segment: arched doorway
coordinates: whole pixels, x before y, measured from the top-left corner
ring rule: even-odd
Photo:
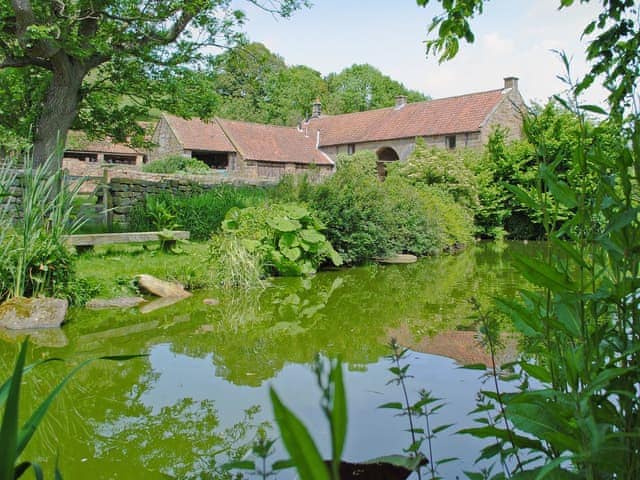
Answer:
[[[377,164],[377,169],[378,175],[380,179],[384,179],[387,173],[386,164],[390,162],[397,161],[400,159],[397,153],[393,148],[389,147],[381,147],[376,153],[378,159]]]

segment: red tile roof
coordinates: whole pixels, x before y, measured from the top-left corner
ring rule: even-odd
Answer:
[[[164,117],[184,149],[191,150],[213,151],[224,152],[232,152],[236,150],[215,120],[206,121],[196,118],[187,120],[183,118],[164,113]]]
[[[316,148],[316,137],[307,137],[295,128],[227,120],[223,119],[216,119],[222,129],[245,160],[266,161],[285,163],[328,165],[334,164],[330,158]]]
[[[501,89],[415,103],[406,104],[400,108],[393,107],[362,112],[314,118],[310,119],[305,125],[308,129],[309,134],[315,137],[317,131],[320,131],[320,146],[325,146],[423,136],[428,136],[479,131],[481,126],[487,117],[505,96]]]
[[[81,131],[69,130],[65,147],[65,151],[100,153],[104,153],[118,155],[136,155],[145,153],[141,150],[139,151],[123,143],[114,143],[111,139],[107,138],[100,140],[89,140],[85,133]]]

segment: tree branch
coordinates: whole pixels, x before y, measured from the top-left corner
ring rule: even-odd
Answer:
[[[36,66],[44,68],[50,70],[53,68],[51,62],[45,59],[34,57],[24,57],[20,58],[6,57],[0,64],[0,69],[13,67],[17,68],[31,66]]]
[[[11,0],[11,4],[16,17],[16,36],[24,48],[30,55],[35,57],[50,58],[57,53],[59,49],[55,47],[48,40],[34,40],[26,38],[28,27],[38,24],[30,0]]]

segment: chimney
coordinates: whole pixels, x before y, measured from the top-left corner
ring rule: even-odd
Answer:
[[[395,97],[395,109],[399,109],[405,106],[407,102],[407,96],[403,95],[399,95]]]
[[[317,118],[321,116],[322,112],[322,105],[319,98],[316,98],[316,99],[312,106],[312,113],[311,118]]]
[[[511,76],[509,77],[505,77],[504,80],[504,88],[507,89],[512,89],[515,91],[519,90],[518,89],[518,77],[515,77]]]

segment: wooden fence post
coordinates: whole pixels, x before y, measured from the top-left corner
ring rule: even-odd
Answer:
[[[103,172],[102,185],[103,209],[104,221],[108,231],[111,232],[113,225],[113,220],[112,201],[110,187],[109,182],[109,178],[108,169],[104,168]]]

